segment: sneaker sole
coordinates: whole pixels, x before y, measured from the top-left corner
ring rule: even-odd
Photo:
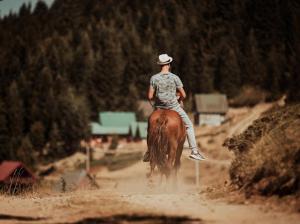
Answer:
[[[207,159],[205,158],[197,158],[190,156],[188,158],[195,161],[203,161]]]

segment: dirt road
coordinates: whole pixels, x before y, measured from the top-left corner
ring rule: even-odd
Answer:
[[[100,189],[94,190],[80,190],[73,192],[61,194],[41,195],[29,195],[22,198],[18,197],[1,197],[0,208],[0,223],[119,223],[117,219],[128,220],[135,223],[161,223],[169,217],[169,223],[286,223],[298,223],[300,215],[296,213],[280,212],[276,208],[272,209],[263,204],[253,204],[243,199],[238,200],[219,189],[223,187],[224,182],[227,178],[226,173],[227,165],[222,161],[219,165],[217,160],[204,162],[200,166],[201,175],[200,182],[201,186],[197,188],[194,183],[194,162],[184,158],[177,191],[164,183],[160,186],[153,188],[149,188],[146,183],[145,172],[148,170],[147,165],[140,162],[126,169],[113,172],[103,170],[97,175],[97,179],[100,185]],[[219,179],[211,180],[210,176],[219,176]]]
[[[188,159],[188,150],[184,150],[178,184],[176,189],[172,186],[165,183],[158,184],[159,176],[156,180],[155,186],[148,186],[145,175],[148,171],[148,165],[140,161],[129,167],[115,171],[110,171],[104,168],[95,171],[96,179],[100,189],[83,189],[65,193],[41,192],[20,196],[0,196],[0,223],[231,223],[285,223],[299,223],[300,214],[282,208],[280,203],[275,203],[271,200],[263,199],[255,200],[247,198],[235,191],[230,191],[228,185],[229,181],[228,170],[232,156],[228,151],[221,146],[224,139],[231,131],[230,126],[236,129],[242,118],[230,124],[226,124],[218,128],[209,128],[198,130],[199,140],[203,150],[208,157],[207,161],[200,163],[200,186],[195,186],[195,162]],[[139,143],[137,150],[144,151],[146,146]],[[250,118],[244,117],[248,123]]]

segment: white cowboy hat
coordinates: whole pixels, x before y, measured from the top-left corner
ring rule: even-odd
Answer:
[[[159,59],[157,63],[157,64],[162,65],[170,64],[173,60],[174,59],[166,54],[162,54],[160,55],[159,55],[158,59],[159,57]]]

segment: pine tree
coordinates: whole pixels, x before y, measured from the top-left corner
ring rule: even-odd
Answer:
[[[12,159],[8,156],[10,156],[10,149],[11,151],[10,145],[10,141],[9,130],[7,126],[7,114],[6,107],[3,100],[2,100],[0,96],[0,161],[7,159]]]
[[[18,84],[20,96],[22,96],[23,102],[24,111],[23,109],[24,116],[23,125],[23,129],[25,133],[29,131],[31,123],[30,112],[31,105],[30,103],[32,96],[31,81],[29,80],[30,76],[26,74],[22,73],[21,74],[17,82]]]
[[[44,149],[45,141],[45,129],[43,123],[39,121],[35,121],[31,126],[29,136],[31,142],[34,149],[39,152],[42,153],[43,147]]]
[[[244,83],[256,86],[262,87],[263,84],[266,78],[266,68],[263,62],[263,58],[262,57],[261,52],[258,46],[257,41],[255,34],[253,30],[251,30],[247,41],[244,64],[245,68],[245,72],[243,78]]]
[[[32,96],[29,103],[29,118],[29,122],[30,126],[35,122],[39,121],[43,123],[45,130],[49,130],[54,115],[53,112],[55,108],[54,92],[53,87],[58,88],[54,84],[52,71],[50,70],[48,66],[45,66],[33,81],[34,88],[31,92]]]
[[[63,146],[63,140],[61,136],[60,131],[56,122],[54,122],[52,126],[52,128],[50,132],[49,139],[49,154],[53,157],[59,157],[64,155]]]
[[[278,99],[276,98],[280,97],[281,93],[285,91],[288,84],[287,80],[285,80],[285,72],[287,71],[286,66],[286,60],[285,62],[283,47],[278,47],[272,46],[272,47],[269,53],[267,63],[268,61],[268,67],[267,65],[268,71],[267,76],[264,84],[264,88],[269,91],[272,92],[271,100]]]
[[[69,79],[76,89],[80,91],[89,91],[89,83],[88,83],[92,76],[95,63],[94,54],[91,43],[91,41],[87,32],[82,32],[81,34],[80,43],[76,49],[74,54],[74,58],[70,74]]]
[[[241,82],[240,73],[240,69],[235,51],[231,48],[225,49],[224,54],[220,55],[220,60],[217,73],[218,73],[218,79],[219,80],[215,79],[215,85],[218,89],[220,91],[223,93],[227,94],[229,98],[231,98],[238,94],[240,89]]]
[[[21,161],[28,166],[32,168],[34,168],[36,164],[37,160],[32,144],[29,137],[27,136],[26,136],[22,138],[20,146],[17,151],[16,155],[17,159]]]
[[[209,93],[214,91],[214,85],[213,85],[215,73],[215,66],[213,66],[215,60],[215,56],[214,53],[210,52],[204,53],[203,51],[203,60],[202,58],[203,64],[202,63],[203,69],[201,75],[200,73],[199,92],[205,93]]]
[[[24,17],[23,20],[26,16],[27,17],[31,14],[30,10],[31,12],[31,4],[29,3],[30,4],[23,3],[19,10],[19,15],[20,17]]]
[[[20,146],[20,142],[23,134],[23,117],[24,113],[23,106],[23,102],[19,94],[18,86],[16,82],[14,81],[9,88],[8,94],[7,101],[8,108],[7,113],[9,131],[11,138],[12,150],[18,150],[16,149]],[[11,152],[13,155],[13,151]]]
[[[38,16],[45,16],[45,15],[48,11],[48,7],[46,3],[43,1],[38,1],[34,9],[34,14]]]
[[[196,53],[193,49],[190,44],[186,44],[186,49],[181,51],[181,58],[179,58],[180,62],[179,66],[180,70],[178,74],[182,80],[184,85],[185,91],[189,93],[196,93],[200,91],[202,84],[200,83],[206,80],[201,79],[205,77],[202,73],[201,68],[201,59],[196,57]]]
[[[123,95],[125,96],[122,102],[119,107],[121,109],[125,111],[137,111],[137,107],[138,107],[137,103],[139,99],[139,94],[135,85],[131,83],[132,84],[128,84],[129,86],[129,90],[127,95]]]
[[[67,153],[71,153],[78,149],[80,140],[85,139],[89,136],[89,121],[90,113],[85,97],[80,96],[76,95],[74,89],[70,88],[65,90],[64,94],[60,95],[57,99],[58,110],[58,114],[55,121],[61,134],[62,139],[66,152]]]
[[[97,91],[98,96],[101,100],[98,110],[116,110],[118,106],[123,99],[119,95],[121,86],[122,76],[124,69],[125,65],[124,61],[122,57],[122,52],[119,40],[117,39],[114,40],[109,30],[108,30],[103,33],[102,53],[102,57],[100,61],[96,65],[94,79],[94,83],[97,87],[96,93]]]

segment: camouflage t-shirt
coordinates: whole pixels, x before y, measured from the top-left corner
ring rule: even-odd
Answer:
[[[183,85],[179,77],[174,74],[169,72],[170,73],[163,73],[165,74],[159,73],[157,74],[152,76],[150,80],[150,85],[154,88],[155,92],[155,107],[159,108],[168,109],[173,108],[179,105],[178,101],[176,97],[176,90],[183,87]]]

